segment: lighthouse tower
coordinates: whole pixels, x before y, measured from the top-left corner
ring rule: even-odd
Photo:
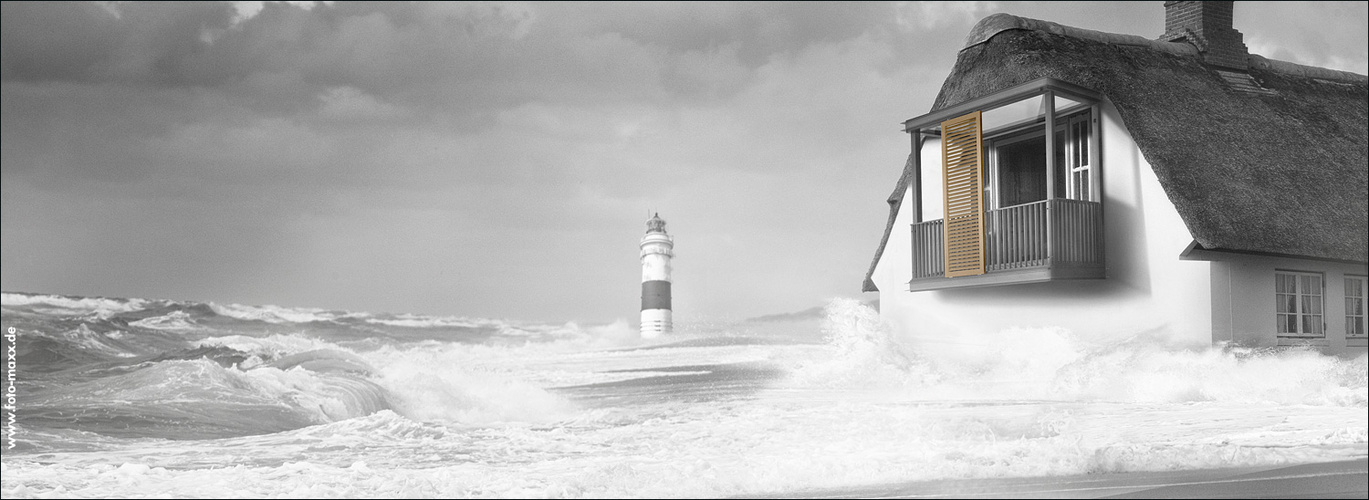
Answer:
[[[640,257],[642,269],[641,322],[640,331],[642,338],[653,338],[672,331],[671,290],[671,259],[673,255],[673,238],[666,233],[664,220],[657,214],[647,221],[647,231],[640,244]]]

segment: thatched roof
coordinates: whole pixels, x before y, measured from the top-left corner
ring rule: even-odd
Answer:
[[[1065,27],[1046,22],[998,14],[982,20],[973,31],[933,105],[932,112],[1046,76],[1101,92],[1117,107],[1124,123],[1197,243],[1206,249],[1276,254],[1369,263],[1369,77],[1251,56],[1249,78],[1205,66],[1190,46]],[[890,200],[891,216],[870,270],[872,274],[886,243],[910,175],[906,167]],[[864,291],[877,291],[867,272]]]

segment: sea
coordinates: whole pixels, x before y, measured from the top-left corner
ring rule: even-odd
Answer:
[[[679,321],[671,334],[644,341],[628,321],[588,324],[142,299],[4,293],[1,301],[8,356],[4,434],[0,436],[0,492],[6,498],[89,497],[632,497],[636,498],[790,496],[913,481],[1063,476],[1344,461],[1369,457],[1367,356],[1333,357],[1305,348],[1264,349],[1182,345],[1149,335],[1104,340],[1057,328],[1017,328],[960,338],[898,335],[881,323],[873,305],[840,298],[810,311],[731,321]]]

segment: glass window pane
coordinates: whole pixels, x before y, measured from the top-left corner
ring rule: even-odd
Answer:
[[[1055,107],[1058,113],[1082,107],[1084,104],[1080,102],[1061,95],[1055,95]]]
[[[1090,123],[1088,120],[1088,116],[1086,114],[1085,121],[1080,122],[1082,131],[1079,137],[1078,144],[1081,151],[1081,164],[1089,164],[1089,151]]]
[[[1080,160],[1080,149],[1079,145],[1081,134],[1081,130],[1078,121],[1072,125],[1071,130],[1072,134],[1071,136],[1072,142],[1070,150],[1071,156],[1071,166],[1077,166],[1083,164]]]
[[[1276,292],[1283,293],[1288,293],[1293,291],[1290,286],[1290,276],[1285,274],[1276,274]]]
[[[1276,294],[1276,313],[1288,313],[1293,312],[1291,298],[1292,296],[1284,294]]]
[[[1283,314],[1278,314],[1276,318],[1276,322],[1277,328],[1278,333],[1289,333],[1288,324],[1288,316]]]
[[[1001,207],[1007,207],[1046,199],[1046,189],[1045,140],[1043,136],[1036,136],[1025,139],[1011,142],[997,146],[996,151],[998,163],[998,187]]]
[[[1066,190],[1070,168],[1067,161],[1067,128],[1062,126],[1057,128],[1055,136],[1055,148],[1054,152],[1055,158],[1055,196],[1058,198],[1067,198],[1068,194]]]
[[[982,118],[983,133],[988,134],[1026,122],[1036,120],[1044,116],[1043,107],[1043,96],[1038,95],[996,108],[983,111]]]

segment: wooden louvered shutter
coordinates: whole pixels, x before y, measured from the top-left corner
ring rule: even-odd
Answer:
[[[983,189],[982,112],[975,112],[942,122],[944,206],[945,277],[980,275],[985,273]]]

